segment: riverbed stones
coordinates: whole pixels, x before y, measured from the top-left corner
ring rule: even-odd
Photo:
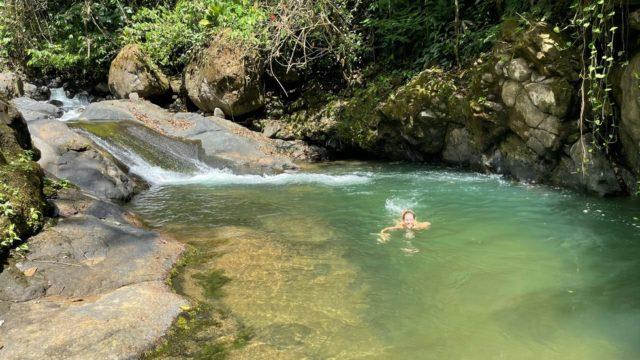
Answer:
[[[137,93],[140,97],[148,99],[158,99],[167,95],[170,89],[168,79],[142,50],[137,44],[129,44],[123,48],[112,62],[109,70],[108,85],[113,95],[119,98],[129,98],[131,93]]]
[[[525,59],[521,58],[517,58],[510,61],[505,67],[505,75],[513,80],[521,82],[530,78],[531,73],[531,69],[528,63]]]
[[[248,48],[232,41],[222,34],[195,58],[187,67],[185,71],[185,87],[190,99],[198,108],[207,113],[212,113],[218,108],[222,109],[224,113],[232,117],[244,115],[260,108],[264,105],[264,91],[261,83],[262,71],[258,64],[258,55],[247,51]]]

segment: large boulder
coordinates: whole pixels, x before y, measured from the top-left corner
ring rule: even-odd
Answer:
[[[167,78],[159,69],[143,52],[138,45],[130,44],[123,48],[112,62],[109,70],[108,83],[109,88],[114,95],[119,98],[129,98],[129,94],[136,93],[141,97],[149,99],[160,98],[164,97],[170,91],[169,82]]]
[[[456,88],[452,78],[447,74],[437,69],[428,69],[419,74],[406,84],[393,93],[378,107],[383,119],[378,126],[378,136],[388,154],[393,154],[402,149],[413,149],[417,151],[416,160],[421,160],[421,154],[431,155],[438,154],[443,150],[448,127],[450,123],[464,123],[467,108],[461,98],[456,95]]]
[[[36,121],[30,122],[29,127],[34,143],[41,151],[40,165],[47,171],[59,178],[65,179],[93,194],[100,197],[115,200],[127,200],[131,198],[136,188],[135,180],[121,170],[109,154],[103,152],[89,139],[71,130],[65,123],[55,120],[43,119]]]
[[[573,94],[573,88],[567,80],[562,77],[551,77],[539,76],[529,68],[534,65],[530,65],[524,58],[518,58],[504,64],[504,75],[508,77],[502,84],[500,91],[501,98],[508,110],[508,128],[524,140],[528,147],[541,156],[553,157],[554,152],[558,151],[571,125],[566,118]]]
[[[51,95],[51,91],[48,87],[44,86],[38,86],[34,84],[28,83],[24,83],[24,96],[38,101],[44,101],[49,100]]]
[[[224,113],[232,117],[243,115],[261,108],[264,104],[264,92],[261,81],[262,72],[257,60],[257,55],[247,52],[246,48],[232,43],[222,35],[217,41],[213,41],[210,46],[200,53],[186,68],[184,85],[191,100],[198,108],[207,113],[213,113],[216,108],[222,109]]]
[[[132,120],[153,130],[166,140],[161,141],[154,136],[155,144],[151,144],[148,136],[138,138],[141,144],[159,147],[163,141],[168,142],[167,137],[173,137],[179,140],[197,144],[201,150],[199,154],[189,155],[195,160],[201,160],[210,166],[218,168],[223,167],[229,168],[239,173],[274,173],[297,168],[287,154],[280,151],[275,141],[228,120],[212,116],[206,117],[196,113],[172,113],[156,105],[146,101],[113,100],[92,104],[95,109],[100,109],[101,113],[115,115],[109,120],[116,121],[123,121]],[[82,113],[81,119],[88,118]],[[136,135],[129,132],[128,136]]]
[[[637,76],[640,72],[640,53],[638,53],[630,59],[629,63],[622,73],[620,84],[621,95],[620,104],[621,110],[620,133],[620,137],[626,162],[629,167],[634,171],[636,175],[640,174],[640,81]]]
[[[43,192],[43,181],[44,175],[42,170],[35,161],[39,154],[32,144],[26,122],[18,112],[9,104],[0,100],[0,209],[0,250],[10,246],[18,239],[36,233],[42,225],[46,205]]]
[[[602,151],[593,144],[593,137],[590,135],[586,135],[580,139],[568,148],[567,153],[561,157],[560,163],[556,168],[551,176],[551,182],[555,184],[583,191],[596,193],[601,196],[610,195],[614,195],[622,192],[615,173],[611,164]]]
[[[528,182],[539,182],[544,179],[548,171],[548,166],[535,152],[528,147],[522,139],[514,135],[509,135],[500,145],[498,149],[500,156],[493,158],[498,159],[493,166],[500,172],[510,175],[516,179]]]
[[[15,97],[21,97],[24,93],[22,80],[15,73],[9,72],[2,72],[0,75],[0,95],[7,99],[11,99]]]
[[[478,167],[481,163],[482,156],[477,146],[468,129],[464,128],[454,128],[447,134],[445,147],[442,156],[444,160],[451,163],[474,167]]]

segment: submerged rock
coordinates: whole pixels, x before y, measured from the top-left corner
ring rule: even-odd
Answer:
[[[188,65],[185,71],[185,87],[191,101],[201,110],[208,113],[214,112],[216,108],[220,108],[226,114],[232,117],[243,115],[261,108],[264,104],[264,95],[261,82],[262,72],[257,62],[257,54],[247,53],[247,48],[234,43],[222,35],[215,40]]]
[[[138,46],[134,44],[129,44],[123,48],[112,62],[109,70],[108,85],[113,95],[119,98],[128,98],[133,93],[137,93],[141,98],[152,99],[161,98],[169,93],[169,80]]]

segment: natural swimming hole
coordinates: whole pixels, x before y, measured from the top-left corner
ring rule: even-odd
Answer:
[[[199,357],[231,333],[227,354],[230,358],[317,359],[496,359],[627,359],[640,357],[640,203],[630,199],[600,199],[542,186],[518,184],[493,176],[406,165],[347,163],[317,167],[302,173],[264,177],[219,174],[190,181],[165,182],[136,197],[130,206],[151,226],[190,245],[192,259],[176,269],[173,285],[178,292],[222,310],[202,313],[206,321],[190,327],[183,338],[170,338],[164,350]],[[428,220],[433,226],[406,239],[404,231],[394,232],[387,243],[378,242],[378,231],[394,223],[404,208],[414,208],[419,221]]]

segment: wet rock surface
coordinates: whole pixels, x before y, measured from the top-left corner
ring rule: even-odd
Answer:
[[[59,178],[65,179],[96,195],[107,199],[118,200],[129,200],[135,191],[135,180],[122,170],[118,166],[109,154],[102,151],[91,140],[69,128],[66,123],[57,120],[43,119],[29,122],[29,127],[34,143],[40,150],[42,154],[39,163],[45,170]]]
[[[0,202],[3,206],[3,210],[0,214],[0,250],[12,245],[17,238],[29,236],[38,231],[42,225],[44,216],[47,209],[43,192],[44,173],[35,161],[39,158],[39,151],[33,146],[25,120],[20,114],[10,103],[0,100]]]
[[[624,155],[627,164],[636,176],[640,175],[640,79],[637,78],[640,71],[640,53],[638,53],[630,59],[629,63],[623,72],[620,83],[621,95],[620,103],[621,107],[621,113],[620,132]]]
[[[290,158],[281,152],[276,142],[259,133],[251,131],[244,127],[227,120],[212,116],[206,117],[196,113],[171,113],[147,101],[135,101],[119,100],[117,101],[107,101],[91,104],[79,118],[83,120],[106,120],[100,117],[95,117],[96,113],[109,115],[107,120],[118,121],[134,120],[165,136],[180,138],[191,141],[199,142],[203,155],[201,160],[215,167],[228,167],[240,173],[270,173],[297,168]]]

